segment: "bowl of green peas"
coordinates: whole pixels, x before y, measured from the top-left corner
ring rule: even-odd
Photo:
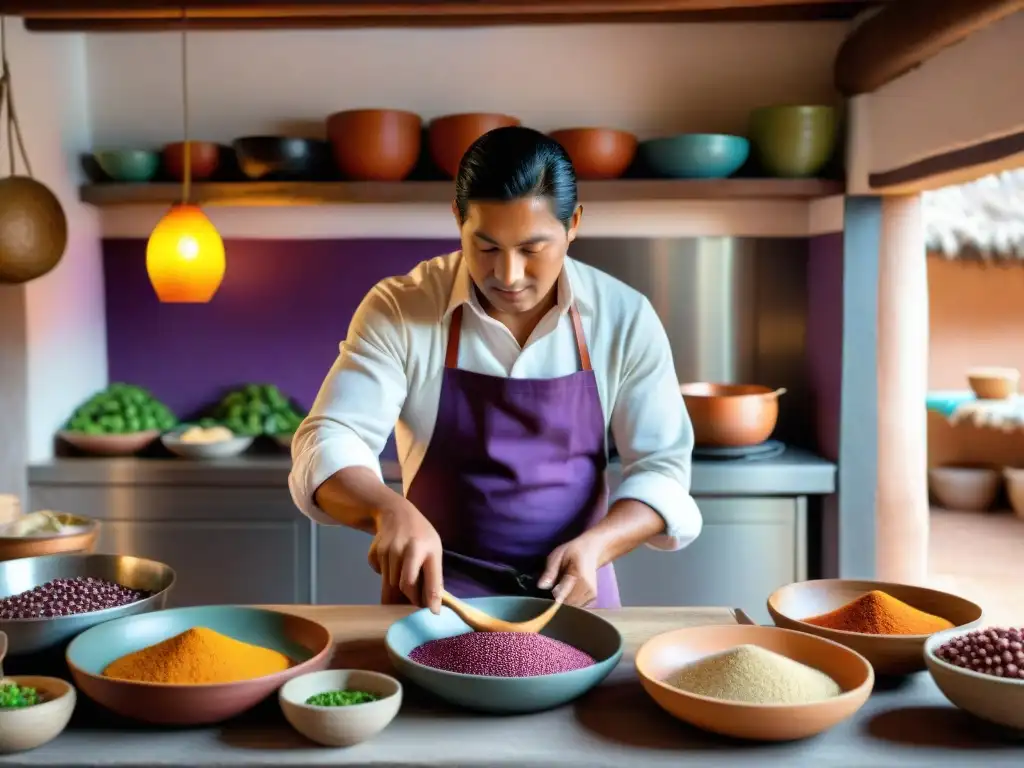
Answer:
[[[293,728],[310,740],[325,746],[337,747],[352,746],[374,737],[390,724],[401,708],[403,689],[398,680],[386,674],[365,670],[326,670],[298,676],[286,683],[279,691],[279,702],[286,719]]]
[[[53,740],[65,729],[73,713],[77,698],[75,688],[65,681],[53,677],[17,676],[0,679],[0,754],[8,754],[33,749]]]

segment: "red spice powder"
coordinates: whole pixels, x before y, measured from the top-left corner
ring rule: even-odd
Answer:
[[[875,590],[867,593],[831,612],[802,620],[806,623],[829,629],[875,635],[928,635],[955,626],[945,619],[919,610],[884,592]]]

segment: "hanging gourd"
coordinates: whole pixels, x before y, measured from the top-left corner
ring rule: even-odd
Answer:
[[[4,17],[0,17],[0,114],[5,120],[9,175],[0,180],[0,283],[25,283],[48,273],[59,263],[65,251],[67,242],[67,219],[59,200],[46,186],[33,178],[30,162],[25,147],[14,103],[11,74],[6,49],[6,25]],[[26,175],[17,174],[16,158],[19,154]]]

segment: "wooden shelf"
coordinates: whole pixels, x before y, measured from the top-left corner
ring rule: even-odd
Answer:
[[[450,203],[454,190],[451,182],[408,181],[404,182],[245,182],[196,183],[192,188],[192,202],[204,205],[235,206],[299,206],[345,204],[405,204]],[[582,203],[609,202],[646,202],[696,200],[745,200],[768,199],[811,200],[844,193],[844,184],[838,181],[815,179],[628,180],[580,182],[579,193]],[[170,205],[180,199],[181,185],[173,183],[130,184],[109,183],[83,186],[80,190],[81,201],[99,207],[164,204]]]

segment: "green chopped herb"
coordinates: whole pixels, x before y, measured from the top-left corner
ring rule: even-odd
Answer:
[[[22,708],[36,705],[40,703],[41,699],[36,689],[29,687],[22,687],[15,684],[5,684],[0,686],[0,709],[7,709]]]
[[[382,696],[367,692],[355,690],[338,690],[315,694],[306,700],[306,705],[327,707],[340,706],[348,706],[378,701]]]

